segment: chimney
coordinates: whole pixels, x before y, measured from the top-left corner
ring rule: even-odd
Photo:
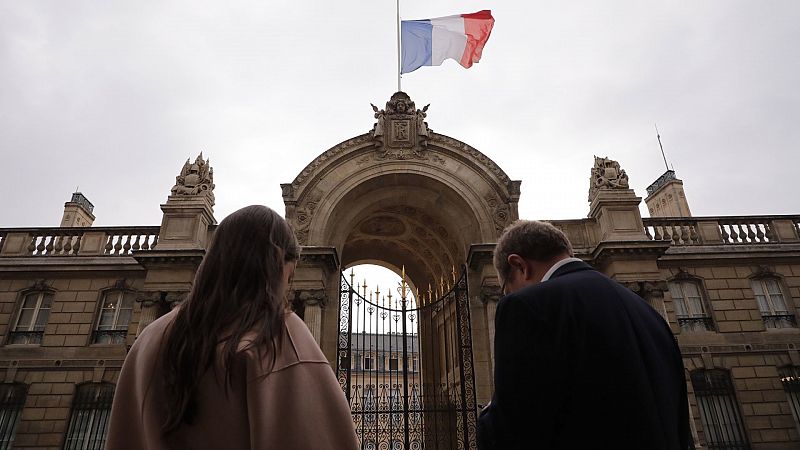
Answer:
[[[94,221],[95,217],[92,213],[94,206],[81,192],[74,192],[70,201],[65,203],[63,216],[60,227],[90,227]]]

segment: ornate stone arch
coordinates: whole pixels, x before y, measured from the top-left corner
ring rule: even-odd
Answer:
[[[319,155],[290,183],[281,185],[286,214],[303,246],[334,246],[341,256],[343,266],[373,258],[364,253],[369,246],[386,255],[386,266],[390,268],[405,264],[414,283],[422,286],[452,271],[452,267],[465,263],[469,245],[495,241],[504,227],[518,218],[519,181],[514,181],[487,156],[467,144],[430,130],[425,121],[428,106],[419,110],[404,92],[395,93],[382,111],[373,106],[377,121],[371,131],[342,142]]]

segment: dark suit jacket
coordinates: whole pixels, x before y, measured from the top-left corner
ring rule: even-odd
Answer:
[[[674,336],[662,317],[633,292],[582,262],[571,262],[558,269],[549,280],[521,290],[501,299],[496,311],[495,358],[495,392],[491,404],[479,418],[478,437],[479,449],[592,449],[671,450],[688,448],[690,439],[687,393],[681,356]]]

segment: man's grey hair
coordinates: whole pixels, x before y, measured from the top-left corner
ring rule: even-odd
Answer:
[[[549,261],[558,255],[567,254],[573,257],[573,250],[570,242],[564,233],[549,223],[537,221],[519,220],[510,225],[504,230],[497,243],[494,252],[494,265],[502,283],[508,278],[511,268],[508,262],[508,255],[516,254],[526,259],[543,262]]]

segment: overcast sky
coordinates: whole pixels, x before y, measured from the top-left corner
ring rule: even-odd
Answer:
[[[382,106],[396,89],[396,40],[394,0],[304,2],[300,0],[244,2],[160,1],[0,1],[0,227],[58,226],[65,202],[77,186],[95,204],[96,225],[158,225],[161,220],[161,208],[185,159],[203,151],[214,167],[217,220],[243,206],[259,202],[284,213],[279,184],[289,182],[320,152],[372,128],[371,103]],[[796,1],[603,2],[404,0],[402,18],[419,19],[491,9],[497,22],[480,63],[465,71],[453,60],[403,76],[403,88],[420,107],[429,103],[428,123],[434,131],[459,139],[482,151],[522,184],[520,215],[525,218],[560,219],[586,217],[588,178],[594,154],[619,160],[638,195],[665,170],[652,124],[658,123],[667,157],[683,182],[694,215],[800,214],[796,177],[800,174],[798,111],[800,104],[800,3]]]

